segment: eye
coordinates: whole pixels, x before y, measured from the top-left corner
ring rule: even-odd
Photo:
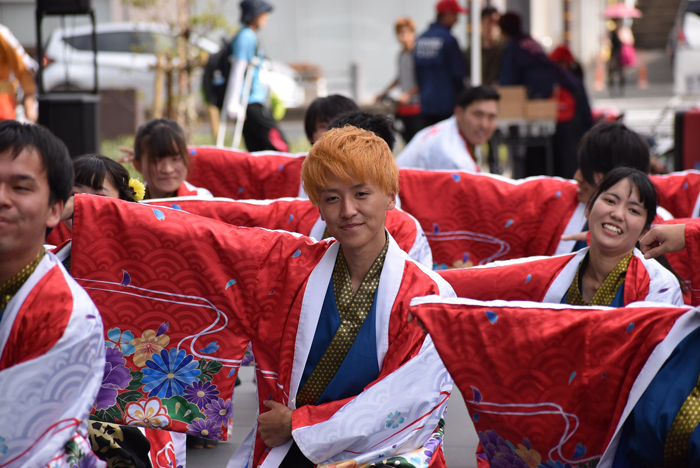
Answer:
[[[632,214],[637,215],[641,215],[641,212],[638,210],[634,208],[631,208],[630,211]]]
[[[604,199],[603,197],[603,201],[611,205],[615,203],[613,199],[611,198],[605,197]]]
[[[337,196],[331,196],[329,197],[328,197],[324,200],[328,203],[333,202],[339,199],[338,198]]]
[[[359,197],[364,197],[369,195],[369,193],[367,192],[359,192],[355,195]]]

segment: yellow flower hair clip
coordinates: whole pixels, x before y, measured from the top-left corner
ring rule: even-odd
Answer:
[[[131,178],[128,185],[134,192],[134,201],[138,202],[144,199],[145,193],[145,185],[137,179]]]

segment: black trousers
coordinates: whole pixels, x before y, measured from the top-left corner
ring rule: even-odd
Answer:
[[[275,120],[272,116],[269,110],[259,103],[254,103],[247,106],[246,117],[243,128],[243,137],[245,141],[246,147],[249,152],[262,151],[272,151],[289,152],[289,147]]]

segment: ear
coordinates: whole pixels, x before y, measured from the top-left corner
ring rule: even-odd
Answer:
[[[139,173],[143,174],[141,162],[142,161],[134,159],[133,161],[132,161],[135,168]]]
[[[61,215],[64,207],[64,203],[62,200],[58,200],[48,207],[48,215],[46,223],[46,228],[55,228],[60,222]]]
[[[389,198],[389,201],[387,205],[387,210],[385,211],[389,211],[395,208],[396,206],[396,194],[392,194]]]

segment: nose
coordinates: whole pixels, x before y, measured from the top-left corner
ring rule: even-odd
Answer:
[[[580,184],[582,183],[584,179],[583,178],[582,173],[580,169],[577,169],[573,177],[573,179],[579,183]]]
[[[355,201],[352,197],[346,197],[341,201],[342,205],[341,216],[346,219],[350,219],[357,214],[357,210],[356,206]]]
[[[11,188],[8,185],[4,183],[0,183],[0,206],[2,206],[6,207],[11,205],[10,198],[10,192]]]

